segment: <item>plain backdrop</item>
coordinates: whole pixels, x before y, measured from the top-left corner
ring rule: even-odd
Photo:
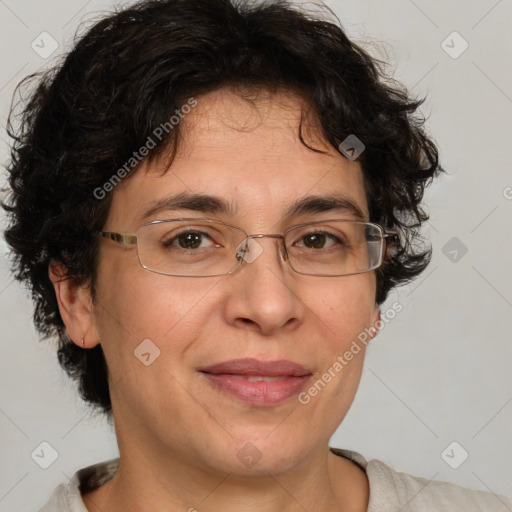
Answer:
[[[416,282],[393,293],[382,309],[384,313],[397,300],[404,308],[382,331],[370,346],[361,385],[354,404],[330,444],[358,451],[368,459],[378,458],[400,470],[426,477],[450,481],[473,488],[512,496],[512,340],[510,335],[512,324],[512,177],[511,173],[512,55],[511,35],[512,7],[511,0],[460,0],[447,2],[415,0],[332,0],[326,3],[335,11],[348,33],[377,56],[389,58],[394,75],[418,96],[428,95],[422,111],[428,118],[427,127],[439,145],[446,174],[432,186],[426,197],[431,219],[425,230],[434,248],[432,264]],[[80,468],[118,455],[114,433],[106,421],[90,415],[57,362],[54,341],[39,342],[32,321],[32,304],[26,290],[10,276],[6,243],[1,241],[0,282],[1,351],[0,366],[0,511],[18,512],[37,509],[47,500],[53,489]],[[5,120],[14,87],[26,74],[51,65],[68,46],[80,21],[90,20],[112,8],[111,2],[75,0],[1,0],[0,5],[0,40],[2,60],[0,79],[2,136],[5,141]],[[58,457],[48,469],[41,468],[30,456],[45,441],[56,450]],[[44,59],[30,46],[45,31],[59,44],[56,52]],[[1,144],[1,163],[8,162],[8,143]]]

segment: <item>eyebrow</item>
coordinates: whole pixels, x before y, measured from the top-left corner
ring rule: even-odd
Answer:
[[[187,210],[209,214],[223,214],[232,215],[237,211],[233,204],[217,196],[201,194],[195,194],[184,192],[182,193],[170,196],[151,203],[142,210],[138,217],[143,221],[163,211],[180,210]],[[304,214],[310,214],[334,211],[338,211],[350,213],[361,220],[366,220],[366,216],[363,211],[355,202],[348,198],[339,194],[323,196],[311,195],[300,198],[295,201],[289,206],[283,217],[287,218]]]
[[[151,217],[162,211],[173,210],[187,210],[210,214],[234,214],[235,208],[225,200],[216,196],[183,192],[178,194],[167,197],[151,203],[145,207],[139,215],[140,220],[146,220]]]
[[[306,196],[295,201],[288,209],[285,214],[285,217],[290,217],[303,214],[309,214],[335,211],[339,211],[353,214],[356,217],[361,220],[366,220],[366,217],[361,208],[352,200],[342,195],[329,195],[327,196]]]

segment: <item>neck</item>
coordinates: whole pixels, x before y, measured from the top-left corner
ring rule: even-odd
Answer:
[[[287,512],[303,512],[310,509],[318,512],[359,511],[366,510],[368,494],[368,482],[364,471],[348,460],[330,453],[327,446],[325,450],[289,471],[277,474],[266,471],[253,475],[220,474],[186,463],[179,457],[150,456],[135,449],[127,453],[121,452],[119,469],[113,479],[98,489],[84,496],[83,501],[90,512],[108,511],[113,512],[179,511],[198,512],[230,511]]]

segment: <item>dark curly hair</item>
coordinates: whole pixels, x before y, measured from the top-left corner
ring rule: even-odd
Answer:
[[[92,233],[102,229],[108,215],[112,194],[99,201],[93,191],[102,186],[146,141],[156,127],[166,122],[189,99],[226,86],[238,91],[294,91],[304,98],[318,119],[322,135],[335,149],[349,134],[355,134],[365,145],[365,151],[360,155],[371,220],[399,232],[399,242],[377,273],[376,303],[382,304],[391,288],[415,278],[429,263],[430,251],[417,231],[428,217],[420,205],[426,184],[440,171],[437,147],[424,131],[424,117],[417,113],[423,100],[412,99],[404,88],[386,75],[383,64],[348,39],[330,9],[308,13],[287,1],[255,2],[236,0],[146,0],[102,19],[80,37],[58,67],[28,77],[17,88],[19,94],[31,86],[27,100],[13,104],[7,130],[13,140],[8,170],[11,192],[2,205],[10,220],[5,237],[13,252],[13,267],[16,278],[28,284],[35,304],[34,323],[45,339],[57,333],[59,341],[58,356],[61,366],[78,383],[80,395],[88,403],[111,418],[112,413],[106,361],[100,344],[86,351],[71,342],[60,315],[54,289],[47,272],[51,261],[63,263],[68,277],[80,284],[89,284],[93,298],[99,245]],[[152,159],[170,150],[172,160],[180,139],[179,124],[165,134],[147,158]]]

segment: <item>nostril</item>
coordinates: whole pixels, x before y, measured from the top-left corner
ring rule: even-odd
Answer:
[[[242,317],[238,319],[240,323],[241,323],[247,326],[252,326],[250,327],[257,325],[256,322],[248,318],[244,318]]]

